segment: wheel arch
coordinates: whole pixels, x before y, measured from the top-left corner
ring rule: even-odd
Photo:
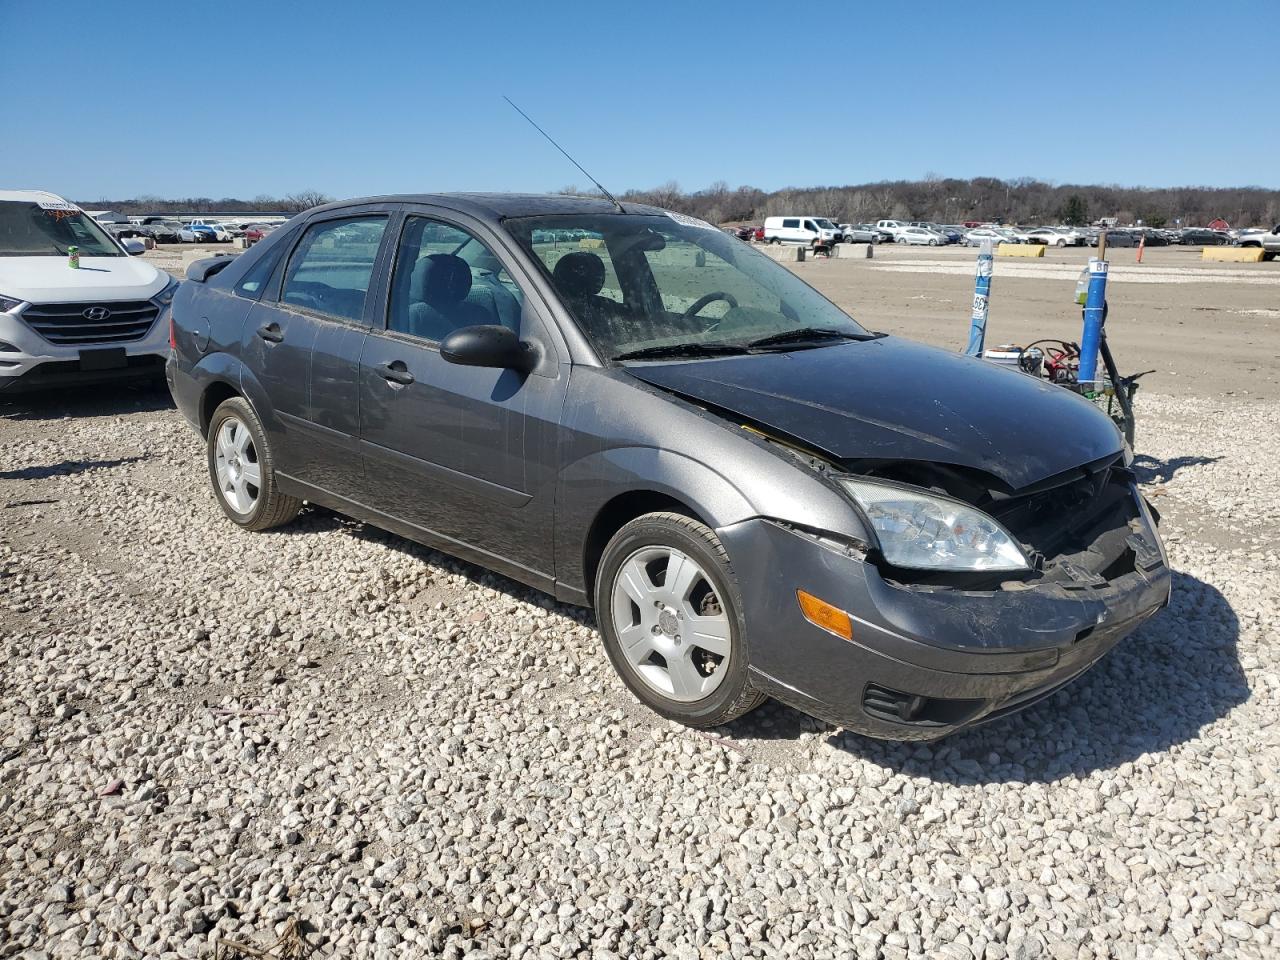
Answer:
[[[202,392],[199,403],[199,423],[201,435],[207,437],[213,414],[220,405],[226,400],[243,395],[237,387],[226,380],[218,379],[210,382]]]
[[[637,489],[618,494],[601,506],[588,529],[582,548],[582,569],[585,594],[589,603],[593,601],[597,573],[606,545],[626,524],[649,513],[662,512],[676,513],[710,526],[705,518],[691,505],[671,494],[648,489]]]

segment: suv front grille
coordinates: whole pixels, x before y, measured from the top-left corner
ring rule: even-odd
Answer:
[[[145,336],[155,321],[159,311],[156,304],[149,300],[90,303],[31,304],[21,315],[26,323],[49,342],[62,345],[84,345],[102,343],[124,343],[139,340]]]

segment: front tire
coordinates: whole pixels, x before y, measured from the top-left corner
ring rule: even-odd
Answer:
[[[252,406],[243,397],[232,397],[220,404],[211,418],[207,440],[208,467],[216,498],[226,516],[242,528],[253,531],[265,530],[291,521],[301,509],[302,501],[280,491],[274,478],[274,463],[264,430]]]
[[[595,579],[595,610],[605,649],[620,678],[637,698],[661,716],[695,727],[714,727],[728,722],[759,706],[767,698],[752,687],[748,675],[744,624],[738,581],[724,547],[711,529],[688,517],[666,512],[646,514],[625,525],[606,545]]]

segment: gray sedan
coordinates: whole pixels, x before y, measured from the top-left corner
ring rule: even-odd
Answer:
[[[310,501],[491,568],[567,602],[594,606],[605,652],[633,694],[660,714],[698,727],[726,723],[771,697],[873,737],[926,740],[1034,703],[1079,675],[1167,601],[1171,579],[1152,512],[1138,492],[1126,449],[1113,423],[1086,400],[1019,372],[869,331],[776,262],[703,222],[655,208],[588,198],[465,194],[400,196],[329,204],[296,217],[241,256],[193,263],[172,307],[169,383],[178,407],[205,439],[211,490],[229,521],[254,531],[286,524]]]

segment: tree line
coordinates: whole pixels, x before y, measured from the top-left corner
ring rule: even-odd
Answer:
[[[1111,185],[1058,185],[1030,178],[1007,180],[986,177],[957,179],[928,174],[923,179],[888,181],[848,186],[789,187],[770,192],[747,186],[733,188],[721,181],[703,190],[684,192],[674,180],[650,190],[630,190],[620,198],[655,205],[696,216],[715,224],[761,220],[767,216],[800,213],[827,217],[837,222],[864,222],[882,219],[918,220],[947,223],[998,221],[1015,224],[1083,224],[1114,216],[1122,225],[1142,221],[1146,226],[1202,226],[1219,217],[1236,226],[1272,226],[1280,222],[1280,191],[1256,187],[1178,187],[1154,188]],[[570,187],[561,192],[579,192]]]
[[[332,202],[333,198],[319,191],[307,190],[280,197],[262,194],[251,199],[195,197],[168,199],[153,195],[143,195],[129,199],[101,199],[93,201],[76,201],[82,208],[96,210],[110,210],[125,214],[151,214],[259,212],[297,213],[325,203]]]
[[[1149,226],[1202,226],[1219,217],[1236,226],[1272,226],[1280,222],[1280,191],[1251,186],[1222,188],[1193,186],[1153,188],[1112,185],[1060,185],[1029,178],[1007,180],[985,177],[957,179],[928,174],[923,179],[887,181],[847,186],[788,187],[772,192],[749,186],[732,187],[722,181],[701,190],[686,192],[674,180],[648,190],[628,190],[620,198],[686,213],[717,224],[761,221],[767,216],[799,213],[827,217],[837,222],[866,222],[885,218],[955,223],[973,220],[1025,224],[1084,224],[1112,216],[1121,224],[1141,222]],[[91,209],[112,209],[126,214],[258,211],[300,212],[333,199],[320,191],[309,190],[278,197],[260,195],[250,199],[202,197],[171,199],[149,196],[80,204]],[[568,186],[557,192],[584,195],[593,193]]]

